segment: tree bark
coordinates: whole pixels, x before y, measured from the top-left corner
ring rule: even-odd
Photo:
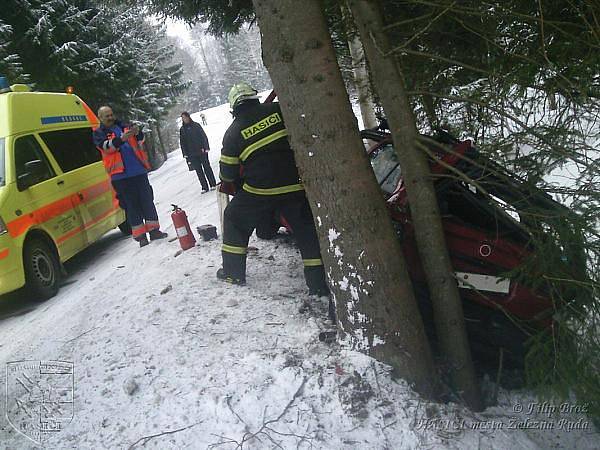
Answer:
[[[163,161],[166,161],[168,157],[167,152],[166,146],[164,144],[162,136],[162,131],[160,125],[160,120],[156,120],[156,128],[158,140],[160,148],[160,151],[163,157]]]
[[[400,246],[363,146],[342,79],[320,1],[306,0],[299,9],[297,0],[253,0],[262,37],[263,59],[278,93],[294,153],[314,215],[328,277],[337,309],[341,335],[351,346],[391,365],[397,374],[413,384],[418,391],[427,396],[434,394],[435,378],[430,351]]]
[[[358,35],[353,35],[348,42],[352,63],[354,80],[358,95],[358,100],[364,128],[375,128],[378,124],[375,115],[375,106],[372,100],[370,89],[370,81],[367,69],[363,46]]]
[[[390,45],[383,28],[383,22],[378,2],[370,0],[347,0],[359,30],[372,71],[375,88],[379,94],[390,125],[406,188],[419,252],[426,275],[429,291],[433,306],[435,323],[440,349],[446,359],[454,387],[462,396],[467,405],[476,410],[481,409],[481,401],[465,328],[462,305],[446,244],[439,209],[426,154],[418,149],[416,123],[405,89],[401,69],[396,58],[389,56]]]
[[[206,56],[204,46],[202,42],[202,37],[201,37],[195,42],[197,42],[200,50],[200,54],[204,63],[204,65],[210,78],[213,79],[214,75],[211,70],[210,65]]]

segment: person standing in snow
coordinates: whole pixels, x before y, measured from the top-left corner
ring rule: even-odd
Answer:
[[[167,233],[161,231],[157,212],[154,203],[153,191],[148,179],[147,173],[151,168],[147,154],[143,147],[144,135],[137,125],[120,122],[115,119],[112,109],[108,106],[101,106],[98,111],[98,116],[101,122],[100,126],[93,132],[94,143],[101,153],[104,165],[111,178],[112,184],[120,201],[125,202],[127,221],[131,227],[133,237],[142,247],[148,244],[147,232],[151,241],[167,237]]]
[[[188,112],[185,111],[181,113],[182,123],[180,130],[180,145],[183,155],[191,169],[195,170],[202,187],[202,194],[207,193],[210,185],[210,190],[214,190],[216,185],[216,181],[208,158],[209,146],[208,138],[201,125],[193,120]]]
[[[233,284],[244,285],[246,281],[246,256],[249,237],[260,222],[266,218],[272,217],[275,211],[280,212],[291,226],[303,259],[305,279],[311,295],[325,296],[329,293],[312,213],[298,174],[293,152],[289,144],[282,114],[278,103],[260,104],[256,90],[247,83],[238,83],[231,88],[228,98],[235,119],[224,135],[220,163],[220,177],[223,182],[233,183],[241,187],[224,211],[223,239],[222,251],[223,267],[217,271],[217,278]],[[243,178],[240,178],[240,167],[243,168]]]

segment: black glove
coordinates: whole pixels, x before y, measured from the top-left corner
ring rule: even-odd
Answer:
[[[189,158],[185,157],[187,165],[188,166],[188,170],[191,171],[195,170],[192,164],[192,163]]]

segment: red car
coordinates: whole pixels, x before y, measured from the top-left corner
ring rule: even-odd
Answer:
[[[534,283],[525,284],[518,275],[520,268],[530,260],[536,250],[532,230],[537,230],[536,237],[544,234],[543,218],[551,221],[572,214],[568,209],[537,188],[480,153],[469,140],[459,141],[444,131],[433,138],[421,137],[429,151],[431,172],[433,176],[449,253],[458,280],[469,338],[474,356],[479,360],[497,364],[500,348],[504,349],[504,362],[510,366],[522,366],[526,339],[537,331],[554,326],[553,317],[556,305],[545,288],[533,288]],[[365,129],[361,134],[363,138],[375,143],[368,150],[373,169],[387,202],[390,214],[395,223],[426,327],[434,337],[432,309],[428,298],[426,280],[417,249],[408,200],[399,163],[389,133]],[[561,269],[572,278],[579,268],[579,277],[586,264],[582,248],[571,242],[571,249],[559,248]]]

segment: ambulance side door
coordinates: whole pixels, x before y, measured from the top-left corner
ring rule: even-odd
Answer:
[[[17,179],[18,203],[20,213],[29,216],[29,222],[32,227],[42,229],[48,233],[57,246],[61,262],[74,254],[83,243],[82,224],[80,217],[75,208],[74,200],[65,183],[63,176],[53,166],[48,156],[44,151],[36,136],[30,134],[18,137],[14,142],[14,152],[15,172]]]
[[[115,213],[116,209],[113,203],[113,194],[111,185],[101,160],[101,155],[93,144],[91,127],[74,128],[40,133],[40,136],[61,169],[69,186],[75,191],[79,212],[82,218],[86,245],[96,240],[112,227],[107,219],[110,215]]]

